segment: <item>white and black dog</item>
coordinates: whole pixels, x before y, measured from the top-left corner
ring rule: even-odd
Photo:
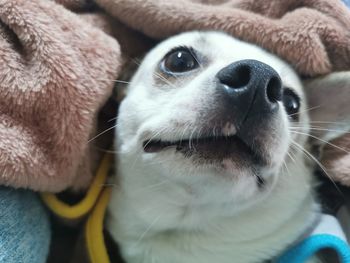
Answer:
[[[284,61],[254,45],[245,43],[219,32],[189,32],[171,38],[161,43],[148,53],[129,85],[126,97],[120,107],[116,134],[118,151],[116,184],[109,207],[107,227],[113,238],[118,242],[123,257],[127,263],[235,263],[261,262],[275,257],[309,230],[317,219],[320,210],[314,196],[312,174],[313,166],[306,156],[310,109],[306,102],[306,96],[302,84],[294,70]],[[329,87],[317,87],[317,81],[308,84],[308,91],[318,91],[314,105],[321,105],[341,99],[342,86],[330,88],[337,98],[329,98],[329,92],[322,94]],[[335,119],[331,112],[327,116],[317,111],[324,124]],[[326,139],[330,138],[327,134],[317,134]],[[350,112],[348,105],[341,110]]]

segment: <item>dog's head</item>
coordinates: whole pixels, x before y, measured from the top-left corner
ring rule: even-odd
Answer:
[[[148,174],[157,174],[177,183],[183,183],[198,195],[210,202],[215,198],[229,200],[241,204],[266,190],[282,172],[287,173],[289,165],[293,162],[303,162],[305,142],[309,131],[309,120],[305,97],[301,82],[292,68],[285,62],[256,46],[242,42],[222,33],[212,32],[192,32],[173,37],[161,43],[146,56],[132,80],[126,97],[121,106],[118,119],[117,137],[120,156],[129,162],[130,168],[136,166]],[[196,189],[200,184],[201,190]]]

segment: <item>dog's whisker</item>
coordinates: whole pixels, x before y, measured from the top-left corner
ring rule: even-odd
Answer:
[[[294,163],[298,163],[297,162],[295,158],[296,158],[296,153],[292,150],[287,152],[293,157],[294,161]]]
[[[161,75],[154,71],[153,70],[153,75],[154,75],[165,83],[174,88],[177,88],[173,85],[175,84],[173,84]],[[132,59],[132,60],[136,65],[140,66],[140,61],[139,63],[136,59]]]
[[[200,137],[201,139],[203,127],[200,127],[200,128],[197,133],[197,144]]]
[[[132,82],[122,80],[114,79],[95,79],[98,81],[106,81],[118,83],[125,84],[129,84]]]
[[[146,144],[144,145],[143,146],[144,150],[149,144],[150,142],[151,144],[152,140],[153,140],[168,128],[164,127],[163,128],[154,134],[151,138],[147,140]]]
[[[283,161],[283,166],[287,172],[288,176],[292,177],[290,176],[292,176],[288,167],[284,159]]]
[[[182,134],[180,138],[180,142],[182,142],[185,135],[187,131],[190,127],[190,125],[187,125],[183,130]]]
[[[296,125],[290,125],[290,128],[304,129],[309,128],[324,128],[321,126],[317,126],[311,125],[305,126],[307,125],[298,125],[300,126]]]
[[[177,88],[174,85],[161,75],[154,71],[151,73],[154,75],[165,83],[174,88]],[[137,65],[140,66],[140,62],[133,58],[132,57],[132,61]]]
[[[312,107],[311,107],[307,109],[300,111],[299,111],[296,113],[291,114],[288,116],[292,116],[299,115],[301,113],[305,113],[319,108],[322,106],[320,105]]]
[[[118,151],[115,150],[102,148],[96,145],[91,146],[98,151],[105,153],[115,154],[119,154],[122,152]]]
[[[165,131],[167,128],[168,127],[164,127],[161,129],[150,138],[145,145],[141,146],[143,147],[143,149],[157,136],[161,133]],[[135,167],[136,163],[138,160],[142,155],[143,151],[140,151],[137,153],[132,165],[133,169]]]
[[[286,152],[286,153],[289,158],[295,163],[296,163],[296,161],[289,151]]]
[[[153,76],[154,74],[158,79],[162,80],[162,81],[170,86],[170,87],[175,88],[176,88],[176,86],[164,77],[158,73],[157,72],[153,72]]]
[[[306,149],[296,142],[292,140],[292,146],[295,146],[300,150],[309,158],[315,162],[322,170],[325,174],[330,180],[338,192],[343,196],[345,196],[336,184],[332,178],[328,173],[323,165],[318,161],[316,157],[315,157],[308,151]]]
[[[324,126],[314,126],[312,125],[307,128],[311,131],[329,132],[333,132],[338,133],[343,135],[350,134],[350,133],[349,129],[337,129],[331,128],[333,129],[322,127]],[[292,130],[298,130],[305,129],[306,127],[301,125],[301,126],[294,125],[289,127]]]
[[[131,167],[134,168],[137,162],[142,155],[142,154],[141,150],[140,152],[136,153],[136,156],[133,162]]]
[[[156,217],[153,221],[148,227],[141,235],[134,245],[135,246],[137,246],[142,240],[146,235],[152,228],[160,219],[162,216],[163,215],[158,215],[160,216]]]
[[[350,134],[350,132],[345,130],[332,129],[320,128],[312,128],[311,126],[310,130],[319,131],[325,131],[332,132],[336,132],[344,134]],[[296,128],[298,127],[294,127],[292,128]]]
[[[191,147],[193,146],[192,139],[193,141],[193,136],[196,131],[196,128],[194,128],[191,133],[189,139],[188,144],[189,142],[189,147],[190,151],[192,148]]]
[[[156,184],[149,185],[139,189],[136,189],[134,193],[132,194],[142,193],[143,195],[142,191],[149,190],[153,190],[158,187],[160,187],[167,183],[172,182],[168,179],[166,179],[160,182],[154,183]]]
[[[199,60],[198,60],[196,56],[190,48],[189,51],[197,63],[198,63],[199,67],[203,69],[203,67]]]
[[[165,128],[167,127],[164,127],[156,133],[149,139],[145,145],[142,145],[143,150],[145,148],[146,148],[149,143],[157,136],[162,132],[167,129]],[[142,150],[137,153],[135,158],[132,164],[132,168],[134,168],[139,158],[142,156],[143,152]]]
[[[87,141],[87,143],[89,143],[94,140],[106,133],[111,130],[112,130],[117,127],[117,125],[113,125],[113,126],[106,129],[98,134]]]
[[[310,124],[314,123],[319,124],[336,124],[347,125],[350,123],[344,122],[339,122],[341,121],[336,122],[328,121],[313,121],[311,120],[307,122],[300,122],[298,123],[306,124]]]
[[[117,121],[118,117],[119,116],[112,118],[107,121],[107,124],[109,122],[116,121],[117,123],[116,119]]]
[[[324,140],[316,136],[301,132],[294,131],[290,131],[293,133],[306,136],[313,138],[322,142],[333,147],[342,151],[349,154],[350,152],[343,148],[334,144]]]
[[[321,125],[315,126],[317,125],[312,125],[304,124],[303,126],[301,122],[300,125],[291,125],[291,127],[296,128],[316,128],[328,130],[329,129]],[[345,130],[341,130],[337,129],[339,131],[344,131],[345,133]],[[329,131],[334,131],[332,130],[331,130]]]
[[[212,133],[214,138],[216,138],[217,137],[216,132],[216,125],[214,125],[212,129]]]

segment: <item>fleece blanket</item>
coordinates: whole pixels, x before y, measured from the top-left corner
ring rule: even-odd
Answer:
[[[96,121],[98,113],[110,94],[115,80],[119,78],[126,62],[146,51],[157,41],[177,33],[190,30],[222,30],[242,40],[259,45],[289,62],[303,77],[313,77],[338,71],[350,70],[350,12],[341,0],[179,0],[175,1],[157,0],[19,0],[0,0],[0,184],[37,190],[57,192],[70,187],[83,188],[89,184],[94,167],[93,162],[94,149],[89,141],[96,135]],[[330,161],[330,167],[339,159]],[[335,179],[338,171],[334,169]],[[345,165],[349,170],[350,163]],[[350,182],[348,178],[343,183]]]

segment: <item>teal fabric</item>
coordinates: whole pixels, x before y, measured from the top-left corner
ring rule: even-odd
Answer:
[[[300,243],[288,250],[280,257],[278,259],[275,263],[306,263],[308,259],[309,259],[319,251],[326,248],[333,249],[338,255],[342,263],[350,263],[350,249],[348,244],[339,238],[335,236],[327,234],[320,234],[318,235],[314,235],[307,238]]]
[[[37,194],[27,190],[21,190],[4,187],[0,187],[0,263],[45,263],[48,255],[51,234],[48,214],[41,202]]]

